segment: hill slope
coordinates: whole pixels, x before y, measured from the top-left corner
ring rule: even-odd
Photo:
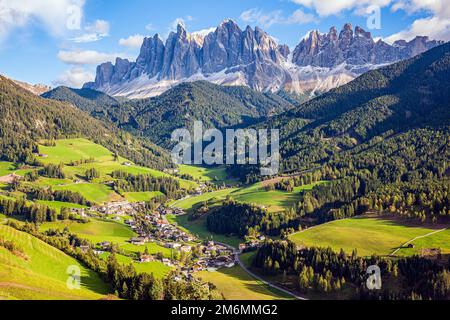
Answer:
[[[116,99],[98,91],[93,90],[89,89],[75,89],[67,87],[62,86],[56,88],[41,95],[44,98],[56,100],[64,102],[69,102],[71,103],[80,109],[89,113],[104,110],[109,107],[115,105],[119,103]]]
[[[93,118],[69,104],[37,97],[6,78],[0,76],[0,160],[16,162],[32,162],[32,153],[37,151],[37,141],[44,140],[71,137],[84,137],[103,145],[136,163],[160,169],[169,166],[169,156],[161,149],[148,142],[134,138],[113,127]]]
[[[94,272],[86,268],[74,259],[34,237],[6,226],[0,225],[0,238],[7,241],[11,241],[24,253],[18,254],[14,254],[0,245],[0,298],[33,300],[38,299],[61,299],[65,300],[82,299],[82,300],[99,299],[108,294],[108,288]],[[66,282],[68,278],[67,269],[70,266],[76,266],[80,268],[81,272],[81,290],[72,290],[67,287]]]
[[[439,148],[445,145],[450,116],[450,44],[445,44],[412,59],[367,73],[350,83],[302,105],[268,121],[263,125],[281,129],[282,149],[285,169],[291,170],[309,166],[313,163],[325,163],[335,156],[350,153],[353,158],[377,148],[379,154],[386,154],[389,143],[411,147],[427,144],[436,151],[435,156],[439,156]],[[418,161],[417,154],[409,157],[411,161]]]
[[[157,97],[140,100],[131,100],[120,102],[102,93],[87,89],[77,90],[60,87],[43,95],[47,98],[70,102],[79,108],[98,118],[112,122],[122,128],[149,138],[155,143],[167,147],[170,143],[170,135],[174,129],[185,127],[190,128],[195,120],[203,121],[205,126],[220,128],[241,124],[249,124],[260,118],[280,113],[294,107],[297,99],[301,99],[293,95],[264,93],[257,92],[246,87],[224,87],[203,81],[188,83],[183,83]]]

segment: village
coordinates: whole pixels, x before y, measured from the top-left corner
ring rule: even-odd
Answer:
[[[114,221],[122,221],[134,231],[138,235],[129,239],[129,243],[138,246],[144,246],[149,243],[154,243],[162,247],[172,250],[179,259],[164,257],[161,255],[151,255],[145,252],[140,254],[136,259],[136,263],[146,263],[154,261],[159,261],[165,265],[176,269],[188,279],[192,278],[193,273],[206,270],[212,272],[216,271],[222,268],[232,268],[237,262],[238,256],[236,250],[226,245],[210,241],[201,241],[196,237],[185,232],[167,220],[167,215],[184,215],[187,213],[180,209],[168,207],[161,205],[150,212],[146,210],[145,203],[131,203],[126,201],[108,203],[104,205],[91,207],[88,211]],[[95,253],[100,254],[106,251],[110,251],[112,244],[106,241],[98,244]],[[75,212],[83,217],[87,215],[87,210],[76,209]],[[179,257],[184,257],[183,262],[180,261]]]

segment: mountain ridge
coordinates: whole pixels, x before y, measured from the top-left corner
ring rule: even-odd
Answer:
[[[38,142],[42,141],[75,137],[83,137],[107,147],[114,152],[127,158],[138,164],[161,170],[171,166],[170,157],[164,150],[145,140],[134,137],[108,124],[95,119],[69,103],[46,99],[38,96],[23,88],[10,79],[0,76],[0,160],[21,163],[33,164],[35,159],[33,154],[38,152]]]
[[[115,64],[108,62],[97,67],[95,82],[85,83],[84,88],[94,89],[115,96],[123,96],[131,98],[144,98],[159,95],[179,83],[203,80],[222,85],[243,85],[262,92],[276,92],[282,90],[303,94],[315,94],[325,92],[335,87],[345,84],[367,71],[414,56],[440,44],[440,41],[431,41],[426,37],[418,37],[409,42],[397,41],[392,46],[380,40],[375,43],[370,33],[357,26],[354,32],[351,24],[346,24],[338,35],[334,26],[327,35],[314,30],[291,52],[288,46],[279,44],[268,34],[258,27],[252,28],[248,26],[243,31],[232,19],[226,19],[214,31],[206,35],[190,34],[182,25],[178,25],[176,32],[170,33],[165,44],[158,34],[144,39],[139,55],[135,63],[125,59],[117,58]]]
[[[221,86],[205,81],[182,83],[158,96],[145,99],[118,101],[104,94],[88,89],[74,89],[63,87],[58,87],[42,96],[48,98],[68,102],[97,118],[114,124],[119,127],[149,138],[154,142],[165,147],[170,146],[170,135],[173,130],[183,127],[192,128],[194,120],[203,122],[206,127],[211,127],[221,128],[238,125],[248,125],[255,122],[259,119],[268,117],[290,109],[304,100],[306,98],[281,92],[280,94],[262,93],[243,86]],[[102,97],[100,100],[88,100],[86,96]]]

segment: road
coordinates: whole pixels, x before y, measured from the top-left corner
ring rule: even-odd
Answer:
[[[394,251],[388,256],[394,256],[400,249],[404,248],[408,245],[416,240],[428,237],[437,233],[443,232],[444,231],[448,229],[449,228],[445,228],[423,235],[424,236],[419,236],[412,239],[405,243]]]
[[[226,247],[233,251],[235,255],[235,260],[241,268],[251,276],[264,284],[270,287],[282,292],[295,298],[299,300],[308,300],[307,298],[299,296],[290,291],[283,288],[279,286],[269,282],[265,280],[247,268],[240,258],[241,252],[237,250],[233,247],[229,245],[223,243],[215,242],[218,244]]]

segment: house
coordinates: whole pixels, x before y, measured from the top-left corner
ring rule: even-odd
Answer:
[[[181,248],[182,245],[178,243],[166,243],[165,246],[166,248],[170,248],[175,249]]]
[[[98,244],[102,249],[108,249],[111,245],[111,243],[106,241],[102,242]]]
[[[187,253],[191,252],[192,250],[191,246],[185,245],[186,246],[181,246],[180,249],[180,251]]]
[[[146,241],[145,242],[145,238],[141,237],[137,238],[132,238],[130,241],[131,244],[141,246],[141,245],[145,245]]]
[[[79,247],[81,250],[81,251],[85,252],[89,251],[90,247],[87,245],[83,245]]]
[[[172,267],[172,264],[170,260],[171,259],[163,258],[162,261],[163,264],[170,267],[171,265]]]
[[[154,260],[153,256],[149,255],[147,255],[143,254],[142,256],[141,254],[140,261],[142,263],[146,263],[154,261]]]

